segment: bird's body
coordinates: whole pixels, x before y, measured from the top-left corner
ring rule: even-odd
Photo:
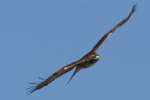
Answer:
[[[95,64],[98,60],[99,61],[100,56],[96,53],[92,53],[92,54],[84,56],[82,59],[84,60],[78,64],[76,65],[80,68],[88,68]]]
[[[105,35],[101,38],[100,39],[92,49],[92,50],[85,55],[80,59],[76,61],[75,61],[72,63],[65,66],[58,70],[47,78],[47,79],[42,81],[41,83],[37,84],[33,87],[31,88],[34,88],[30,91],[31,93],[42,88],[46,86],[52,82],[59,77],[70,71],[74,69],[74,71],[68,82],[69,83],[76,74],[78,72],[82,69],[91,67],[93,65],[97,62],[99,61],[100,57],[98,53],[98,49],[100,48],[107,38],[111,36],[114,31],[115,31],[129,20],[129,19],[135,11],[136,5],[135,5],[131,8],[133,9],[129,12],[128,16],[127,16],[112,28],[111,30],[104,34]]]

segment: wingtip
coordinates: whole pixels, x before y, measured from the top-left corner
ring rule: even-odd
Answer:
[[[30,94],[34,94],[32,93],[34,92],[38,89],[34,88],[28,92],[30,92]]]
[[[30,87],[25,89],[28,90],[27,94],[31,94],[37,90],[38,89],[34,86]]]
[[[137,6],[137,4],[134,4],[132,7],[132,9],[129,13],[128,17],[126,18],[128,19],[135,13]]]
[[[137,7],[137,3],[133,5],[132,10],[135,11]]]
[[[138,4],[139,3],[135,3],[132,7],[132,12],[135,12],[137,8]]]
[[[32,86],[28,88],[25,88],[28,90],[28,94],[31,94],[39,89],[38,86],[39,83],[31,82],[28,83],[32,85]]]

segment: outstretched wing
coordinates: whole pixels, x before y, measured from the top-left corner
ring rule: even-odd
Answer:
[[[91,51],[92,52],[96,51],[99,47],[100,49],[100,45],[101,47],[102,45],[107,38],[111,35],[113,35],[111,34],[117,30],[117,29],[123,25],[128,21],[135,11],[136,7],[136,5],[135,5],[131,8],[133,9],[129,12],[128,16],[127,16],[116,25],[102,37],[97,43]]]
[[[52,82],[56,79],[69,71],[70,71],[74,68],[76,67],[76,66],[80,61],[81,60],[77,61],[63,67],[54,73],[45,80],[38,84],[35,84],[37,85],[30,88],[28,89],[31,89],[30,93],[34,93],[33,92],[42,88],[46,86]]]

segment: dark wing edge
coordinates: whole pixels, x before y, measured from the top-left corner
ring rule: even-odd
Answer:
[[[41,82],[37,84],[35,82],[35,86],[33,86],[29,88],[26,89],[30,89],[29,93],[30,91],[30,94],[36,91],[37,90],[38,90],[46,86],[52,82],[59,77],[68,72],[75,68],[76,66],[80,61],[75,61],[77,62],[74,62],[70,64],[63,67],[54,73],[45,80],[44,80]],[[33,84],[32,82],[31,84]]]
[[[100,47],[105,41],[108,37],[112,35],[112,33],[116,31],[116,30],[127,22],[131,17],[135,11],[136,9],[136,5],[137,4],[133,5],[132,9],[129,13],[128,16],[127,16],[117,24],[109,31],[101,38],[93,48],[91,51],[92,52],[96,51],[99,47],[100,49]]]

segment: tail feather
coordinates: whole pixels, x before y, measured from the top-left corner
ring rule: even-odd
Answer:
[[[73,78],[77,73],[78,71],[79,73],[80,69],[79,67],[76,67],[72,75],[69,79],[66,84],[67,85],[70,83]]]

